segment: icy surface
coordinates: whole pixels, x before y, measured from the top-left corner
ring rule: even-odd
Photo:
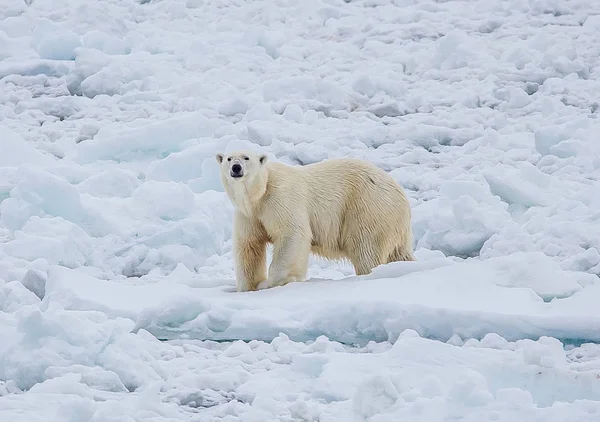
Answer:
[[[600,418],[600,81],[600,2],[589,0],[504,0],[446,1],[386,0],[224,1],[202,0],[134,0],[91,2],[79,0],[7,0],[0,6],[0,421],[84,421],[399,421],[597,422]],[[311,258],[310,281],[259,292],[235,293],[231,250],[232,208],[220,184],[214,154],[240,148],[258,149],[283,162],[300,165],[340,156],[366,158],[390,173],[406,189],[412,208],[417,262],[389,264],[364,277],[355,277],[350,265]]]

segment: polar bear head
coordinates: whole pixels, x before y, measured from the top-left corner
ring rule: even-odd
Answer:
[[[239,211],[248,216],[252,215],[255,204],[257,204],[266,192],[268,179],[267,160],[267,156],[263,154],[258,154],[247,151],[242,151],[225,154],[220,153],[216,155],[217,162],[219,163],[221,180],[224,188],[228,196],[234,205]]]
[[[258,174],[262,174],[267,160],[267,156],[263,154],[258,154],[248,151],[240,151],[227,154],[220,153],[216,155],[217,162],[219,163],[222,177],[229,183],[234,182],[248,182],[255,178]]]

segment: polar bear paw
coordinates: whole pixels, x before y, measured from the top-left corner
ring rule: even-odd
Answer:
[[[294,282],[300,281],[300,279],[296,277],[286,277],[288,278],[277,280],[270,280],[268,279],[259,283],[257,287],[257,290],[262,290],[271,288],[279,286],[283,286],[289,283]]]
[[[273,287],[270,281],[269,280],[265,280],[261,282],[260,282],[257,287],[257,290],[262,290],[267,289]]]

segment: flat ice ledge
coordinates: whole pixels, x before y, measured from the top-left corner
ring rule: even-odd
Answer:
[[[231,279],[216,287],[191,287],[168,278],[153,284],[131,285],[97,279],[76,270],[54,267],[50,271],[43,305],[58,304],[66,309],[103,311],[111,318],[123,317],[135,320],[137,329],[144,329],[161,339],[187,338],[211,340],[271,340],[283,332],[295,341],[313,340],[322,335],[339,342],[364,344],[370,341],[394,340],[406,329],[413,329],[422,336],[446,341],[456,334],[463,339],[474,338],[480,339],[490,333],[495,333],[510,341],[527,338],[554,337],[562,341],[600,342],[600,313],[597,306],[600,301],[600,283],[592,281],[582,273],[567,272],[553,267],[554,262],[540,253],[520,253],[507,257],[457,263],[441,258],[429,262],[397,263],[382,267],[367,277],[352,277],[342,280],[314,280],[257,292],[235,293]],[[539,265],[544,265],[554,273],[550,280]]]

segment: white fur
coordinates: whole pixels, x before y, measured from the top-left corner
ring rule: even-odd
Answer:
[[[266,288],[306,279],[310,252],[331,259],[350,259],[358,275],[368,274],[374,267],[392,261],[413,260],[410,206],[402,188],[386,173],[372,164],[356,159],[334,159],[302,167],[289,166],[276,162],[268,162],[267,157],[249,152],[238,152],[225,155],[219,153],[216,158],[220,165],[222,183],[235,208],[234,225],[234,247],[237,291],[242,291]],[[266,243],[274,244],[274,256],[267,275],[266,264]],[[230,170],[237,164],[243,168],[243,177],[233,178]]]

